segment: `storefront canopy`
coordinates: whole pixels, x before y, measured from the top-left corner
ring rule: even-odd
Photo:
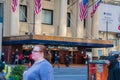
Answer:
[[[35,35],[26,35],[22,36],[18,36],[6,37],[3,38],[3,45],[7,45],[22,44],[39,44],[52,45],[67,46],[74,46],[79,47],[94,48],[101,48],[106,47],[104,48],[109,47],[113,47],[113,42],[109,40],[99,40],[87,39],[77,38],[63,37],[49,36]]]

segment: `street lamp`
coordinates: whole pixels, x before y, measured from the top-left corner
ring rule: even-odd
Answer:
[[[106,17],[103,19],[106,23],[106,40],[108,40],[108,29],[109,31],[108,27],[109,29],[108,24],[112,22],[111,18],[110,17]]]
[[[35,34],[35,12],[33,12],[33,31],[32,32],[34,36]]]
[[[106,40],[108,40],[108,19],[106,22]]]

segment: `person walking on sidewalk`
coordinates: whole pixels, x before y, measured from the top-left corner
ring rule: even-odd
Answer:
[[[110,56],[107,58],[107,62],[106,62],[108,65],[108,80],[120,80],[120,75],[119,77],[120,71],[120,64],[119,59],[120,61],[120,56],[117,54],[113,55],[115,56]]]
[[[65,63],[66,67],[69,67],[70,62],[70,58],[68,54],[66,54],[65,59]]]
[[[54,57],[54,62],[53,67],[54,67],[56,63],[58,66],[58,68],[60,68],[59,61],[59,57],[56,53]]]
[[[32,57],[35,62],[34,63],[28,70],[23,73],[23,80],[54,80],[53,71],[52,65],[47,61],[44,57],[46,50],[45,46],[43,45],[36,45],[32,51]]]

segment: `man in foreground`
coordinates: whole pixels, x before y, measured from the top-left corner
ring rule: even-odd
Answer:
[[[53,70],[52,66],[44,57],[44,55],[46,51],[45,52],[46,49],[44,45],[36,45],[33,50],[32,53],[32,57],[35,62],[34,63],[28,70],[24,72],[23,76],[23,80],[54,80],[53,74]]]

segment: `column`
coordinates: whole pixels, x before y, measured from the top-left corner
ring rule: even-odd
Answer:
[[[11,3],[10,5],[11,1],[9,0],[10,1],[4,0],[3,4],[4,2],[4,17],[3,21],[4,19],[3,23],[3,27],[4,25],[3,30],[3,35],[6,36],[10,36],[10,16],[9,16],[11,8]],[[7,24],[6,25],[6,23],[7,23]]]
[[[34,34],[39,34],[37,35],[41,34],[41,20],[42,8],[40,13],[39,11],[39,13],[35,15],[34,10],[34,0],[29,0],[28,3],[28,32]],[[42,0],[41,0],[41,4],[42,4]]]
[[[54,27],[54,32],[55,36],[59,35],[59,23],[60,19],[59,21],[60,17],[59,14],[60,16],[60,0],[54,0],[54,6],[55,4],[54,11],[53,17],[54,15],[53,19],[54,17],[53,21]]]
[[[27,23],[28,21],[28,31],[29,33],[33,33],[33,29],[34,21],[34,15],[33,17],[34,13],[34,0],[30,0],[28,1],[27,2],[27,7],[28,11],[27,9],[28,13],[28,18],[27,16],[28,20]]]
[[[0,60],[1,60],[2,48],[2,42],[3,34],[2,36],[3,30],[3,22],[0,21]],[[2,1],[0,1],[0,3],[5,3]],[[4,8],[3,7],[3,9],[4,9]],[[4,19],[3,18],[3,20],[4,20]]]
[[[92,28],[92,24],[91,26],[92,21],[90,20],[92,20],[91,16],[92,6],[88,8],[87,18],[86,19],[86,23],[85,21],[86,25],[85,23],[86,27],[85,26],[86,30],[86,35],[85,36],[90,39],[92,38],[91,32]],[[92,4],[92,1],[88,2],[91,4]]]
[[[84,32],[83,34],[84,30],[83,21],[80,20],[80,15],[79,17],[80,11],[79,4],[81,0],[79,0],[78,3],[78,10],[77,8],[78,12],[77,16],[78,14],[77,21],[77,36],[75,37],[79,38],[83,38],[84,36]]]
[[[10,5],[11,10],[9,11],[11,11],[10,16],[10,35],[12,36],[19,35],[19,0],[17,0],[17,4],[15,12],[12,11],[12,1],[14,0],[11,0],[11,7]]]
[[[96,11],[92,19],[91,26],[91,31],[92,39],[98,39],[99,37],[98,22],[98,11]],[[93,49],[93,56],[97,56],[96,57],[98,56],[97,52],[98,54],[98,49]],[[94,3],[96,0],[93,0]]]
[[[41,11],[37,14],[35,16],[35,12],[34,15],[34,21],[35,19],[34,24],[34,33],[37,34],[41,34],[41,19],[42,9],[41,7]],[[41,5],[42,3],[42,1],[44,0],[41,0]],[[34,4],[34,6],[35,6],[35,5]]]
[[[76,34],[77,29],[76,25],[77,26],[78,13],[78,8],[77,10],[78,6],[78,2],[77,0],[75,4],[71,6],[71,27],[72,33],[72,37],[76,37],[77,33]]]
[[[66,22],[67,20],[67,0],[61,0],[60,3],[60,17],[59,30],[59,36],[66,36],[67,28]]]
[[[35,34],[41,34],[41,13],[43,12],[41,12],[37,15],[35,15]]]
[[[99,38],[99,34],[98,25],[99,24],[98,21],[98,16],[99,18],[98,13],[98,9],[97,9],[92,19],[92,28],[91,26],[92,29],[91,30],[92,34],[91,32],[92,36],[92,39],[98,39]],[[94,1],[95,3],[95,0]]]

